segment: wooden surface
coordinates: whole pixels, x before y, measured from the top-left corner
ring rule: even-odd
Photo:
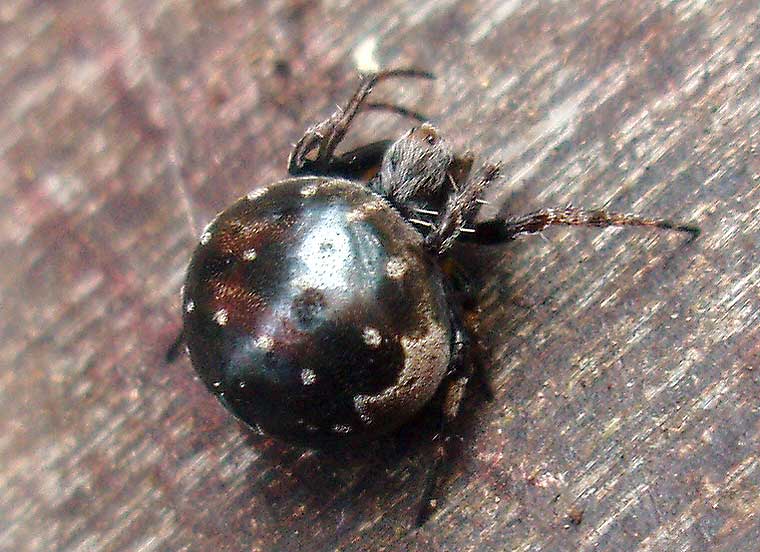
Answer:
[[[667,551],[760,550],[760,64],[760,9],[756,0],[640,2],[483,0],[272,2],[105,0],[97,2],[6,0],[0,6],[0,345],[0,550],[226,550]],[[473,391],[461,424],[461,452],[450,466],[446,493],[434,518],[418,532],[410,529],[430,457],[430,423],[408,427],[397,444],[324,456],[250,435],[201,387],[186,358],[167,366],[162,355],[179,328],[179,289],[199,228],[235,197],[284,175],[286,156],[304,128],[345,100],[356,81],[356,67],[376,63],[385,66],[415,65],[435,71],[438,81],[379,87],[377,96],[425,110],[456,145],[505,162],[506,182],[492,194],[490,210],[517,213],[571,202],[697,222],[704,235],[689,245],[681,235],[635,230],[552,230],[502,247],[465,252],[480,271],[483,340],[491,357],[495,401]],[[395,135],[410,123],[374,113],[361,119],[351,143]]]

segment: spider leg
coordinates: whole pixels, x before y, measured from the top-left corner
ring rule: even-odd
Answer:
[[[185,342],[184,330],[181,330],[178,335],[168,349],[165,356],[166,363],[172,363],[178,358],[181,351],[182,346]]]
[[[462,239],[484,244],[495,244],[511,240],[522,234],[531,234],[540,232],[550,226],[557,225],[598,227],[602,228],[614,226],[628,226],[649,227],[691,233],[691,239],[695,239],[700,233],[700,229],[694,225],[674,222],[667,220],[642,217],[636,215],[610,212],[603,209],[596,209],[588,210],[569,206],[562,209],[545,209],[521,216],[507,219],[494,219],[474,224],[474,233],[462,235]]]
[[[434,438],[435,446],[433,461],[428,473],[422,495],[415,526],[422,526],[427,520],[435,509],[439,483],[442,468],[450,455],[449,447],[452,436],[451,432],[452,424],[459,413],[462,400],[472,372],[472,364],[469,357],[470,340],[462,323],[458,313],[454,311],[452,322],[454,332],[450,373],[449,377],[442,383],[441,396],[441,410],[440,425]]]
[[[447,203],[445,210],[439,219],[435,228],[426,236],[425,244],[433,253],[440,255],[449,249],[460,235],[465,227],[470,224],[477,214],[481,204],[479,200],[486,188],[500,176],[500,165],[488,164],[474,174],[469,173],[460,189],[453,194]],[[452,177],[453,185],[459,184]]]
[[[322,174],[356,180],[370,181],[377,176],[385,154],[389,147],[393,144],[393,140],[382,140],[361,146],[347,152],[331,158],[327,168]],[[455,182],[460,182],[466,179],[473,161],[472,154],[468,153],[455,158],[449,171]]]
[[[324,174],[328,171],[331,160],[336,149],[345,136],[354,118],[365,103],[374,86],[382,80],[400,77],[433,78],[432,74],[416,69],[398,69],[378,72],[363,76],[363,80],[344,108],[339,108],[329,117],[323,121],[307,129],[303,136],[293,148],[288,163],[288,171],[291,175],[314,174]],[[389,108],[389,104],[375,104],[375,108]],[[394,106],[394,110],[410,114],[414,113]],[[308,158],[316,149],[316,156],[313,160]]]
[[[365,145],[337,156],[331,158],[327,168],[324,172],[320,174],[355,180],[369,181],[376,176],[380,169],[383,157],[385,153],[392,143],[392,140],[383,140]]]
[[[385,153],[392,144],[394,140],[381,140],[357,148],[337,156],[333,156],[329,161],[329,166],[325,174],[344,178],[368,181],[375,177],[379,171]],[[423,114],[394,104],[381,102],[365,102],[362,107],[363,110],[380,110],[389,111],[408,118],[414,119],[423,123],[429,119]]]
[[[483,316],[478,297],[481,286],[474,281],[471,267],[467,267],[458,258],[448,257],[441,264],[444,273],[448,278],[450,290],[448,295],[458,297],[458,303],[461,307],[461,321],[469,336],[480,336],[479,324]],[[490,375],[493,371],[487,349],[478,338],[471,338],[468,351],[470,355],[472,366],[471,382],[479,385],[484,399],[490,402],[494,397],[494,390],[491,382]]]
[[[445,464],[455,451],[452,446],[454,436],[454,422],[460,414],[461,405],[467,389],[474,382],[478,382],[482,388],[483,396],[488,401],[492,400],[493,394],[486,372],[488,368],[483,348],[471,335],[477,335],[477,314],[466,305],[473,300],[472,290],[460,287],[456,281],[450,280],[446,285],[452,328],[452,354],[448,376],[442,383],[438,396],[440,411],[439,425],[434,440],[433,460],[428,472],[416,521],[417,526],[423,525],[434,511],[436,507],[436,498],[440,493]],[[458,271],[458,266],[451,266],[454,272]]]
[[[363,110],[379,110],[388,111],[410,119],[414,119],[421,123],[429,121],[428,117],[421,113],[395,104],[383,102],[365,102],[363,106]]]
[[[457,190],[467,181],[471,172],[475,157],[471,151],[467,151],[462,154],[455,156],[451,165],[448,171],[450,177]]]

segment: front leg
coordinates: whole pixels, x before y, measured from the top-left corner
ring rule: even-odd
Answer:
[[[345,108],[339,108],[331,116],[314,126],[308,128],[303,136],[297,143],[291,153],[288,163],[288,172],[293,176],[308,174],[328,174],[334,152],[347,133],[356,114],[363,108],[391,110],[406,116],[421,118],[419,114],[391,104],[379,103],[368,103],[367,99],[373,88],[381,80],[400,77],[433,78],[431,73],[415,69],[398,69],[378,72],[363,76],[363,80],[349,101]]]
[[[472,232],[467,227],[475,217],[482,202],[480,198],[488,186],[500,177],[500,165],[488,164],[474,175],[470,174],[460,189],[455,192],[450,198],[436,225],[426,237],[425,244],[434,254],[441,255],[450,248],[458,237],[464,232]]]
[[[494,219],[475,224],[473,232],[462,236],[463,239],[474,241],[481,244],[496,244],[511,240],[522,234],[531,234],[540,232],[552,225],[604,227],[637,226],[679,231],[690,233],[693,239],[699,235],[700,229],[696,226],[690,224],[678,223],[663,219],[655,219],[629,214],[610,212],[602,209],[588,210],[569,206],[562,209],[545,209],[522,216],[506,219]]]

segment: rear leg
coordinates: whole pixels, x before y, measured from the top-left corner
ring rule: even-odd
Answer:
[[[452,456],[453,449],[452,442],[456,437],[453,430],[453,425],[460,413],[463,399],[472,379],[478,379],[483,386],[487,400],[491,400],[492,394],[490,385],[482,372],[483,365],[473,357],[477,346],[471,343],[463,327],[455,335],[455,352],[453,372],[449,378],[443,382],[441,393],[441,411],[438,431],[434,437],[433,461],[429,469],[423,491],[416,521],[416,526],[422,526],[437,508],[437,497],[441,494],[441,486],[445,464]]]
[[[480,386],[486,400],[491,401],[494,396],[493,388],[490,381],[491,367],[488,351],[478,338],[480,334],[479,324],[482,319],[479,294],[482,286],[479,282],[474,280],[474,275],[471,268],[466,267],[458,258],[447,257],[441,264],[443,270],[451,283],[452,293],[457,298],[457,302],[461,307],[461,318],[462,324],[470,338],[468,352],[471,358],[472,366],[472,378],[476,384]]]
[[[423,491],[416,521],[417,526],[422,526],[436,509],[437,497],[440,493],[440,487],[446,461],[451,458],[453,450],[452,442],[455,437],[453,430],[455,421],[459,415],[464,396],[472,378],[482,378],[483,374],[478,370],[483,367],[473,357],[477,345],[473,343],[470,337],[469,329],[465,323],[459,295],[455,290],[449,288],[448,293],[451,309],[453,338],[452,343],[452,353],[449,374],[442,384],[438,395],[440,407],[439,427],[433,439],[434,443],[433,460],[428,472]]]
[[[434,442],[433,461],[429,469],[423,491],[416,521],[416,526],[420,527],[424,524],[436,508],[440,476],[445,462],[450,456],[450,442],[452,438],[452,424],[459,414],[461,403],[472,372],[472,365],[469,361],[469,339],[459,319],[455,318],[455,324],[451,369],[453,373],[442,383],[441,394],[441,409],[439,427],[433,438]]]

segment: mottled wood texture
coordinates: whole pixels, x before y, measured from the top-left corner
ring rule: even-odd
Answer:
[[[0,548],[4,550],[439,550],[456,551],[549,550],[760,550],[760,223],[760,9],[756,0],[629,2],[590,0],[379,1],[270,2],[106,0],[97,2],[6,0],[0,6],[0,213],[1,296]],[[286,155],[304,127],[345,99],[356,82],[356,64],[372,61],[371,42],[377,40],[376,60],[384,66],[415,65],[434,70],[438,81],[379,87],[378,98],[397,98],[430,114],[455,144],[504,161],[507,178],[489,209],[517,212],[572,203],[696,221],[705,231],[697,242],[657,231],[557,229],[503,247],[465,252],[482,266],[482,338],[490,353],[496,400],[486,403],[474,392],[465,406],[460,453],[450,467],[447,493],[436,516],[420,531],[409,531],[430,456],[430,424],[419,422],[386,454],[351,452],[326,457],[251,436],[201,388],[186,358],[167,367],[161,357],[179,327],[179,287],[200,226],[238,195],[284,174]],[[400,132],[410,123],[373,113],[358,124],[352,143]]]

